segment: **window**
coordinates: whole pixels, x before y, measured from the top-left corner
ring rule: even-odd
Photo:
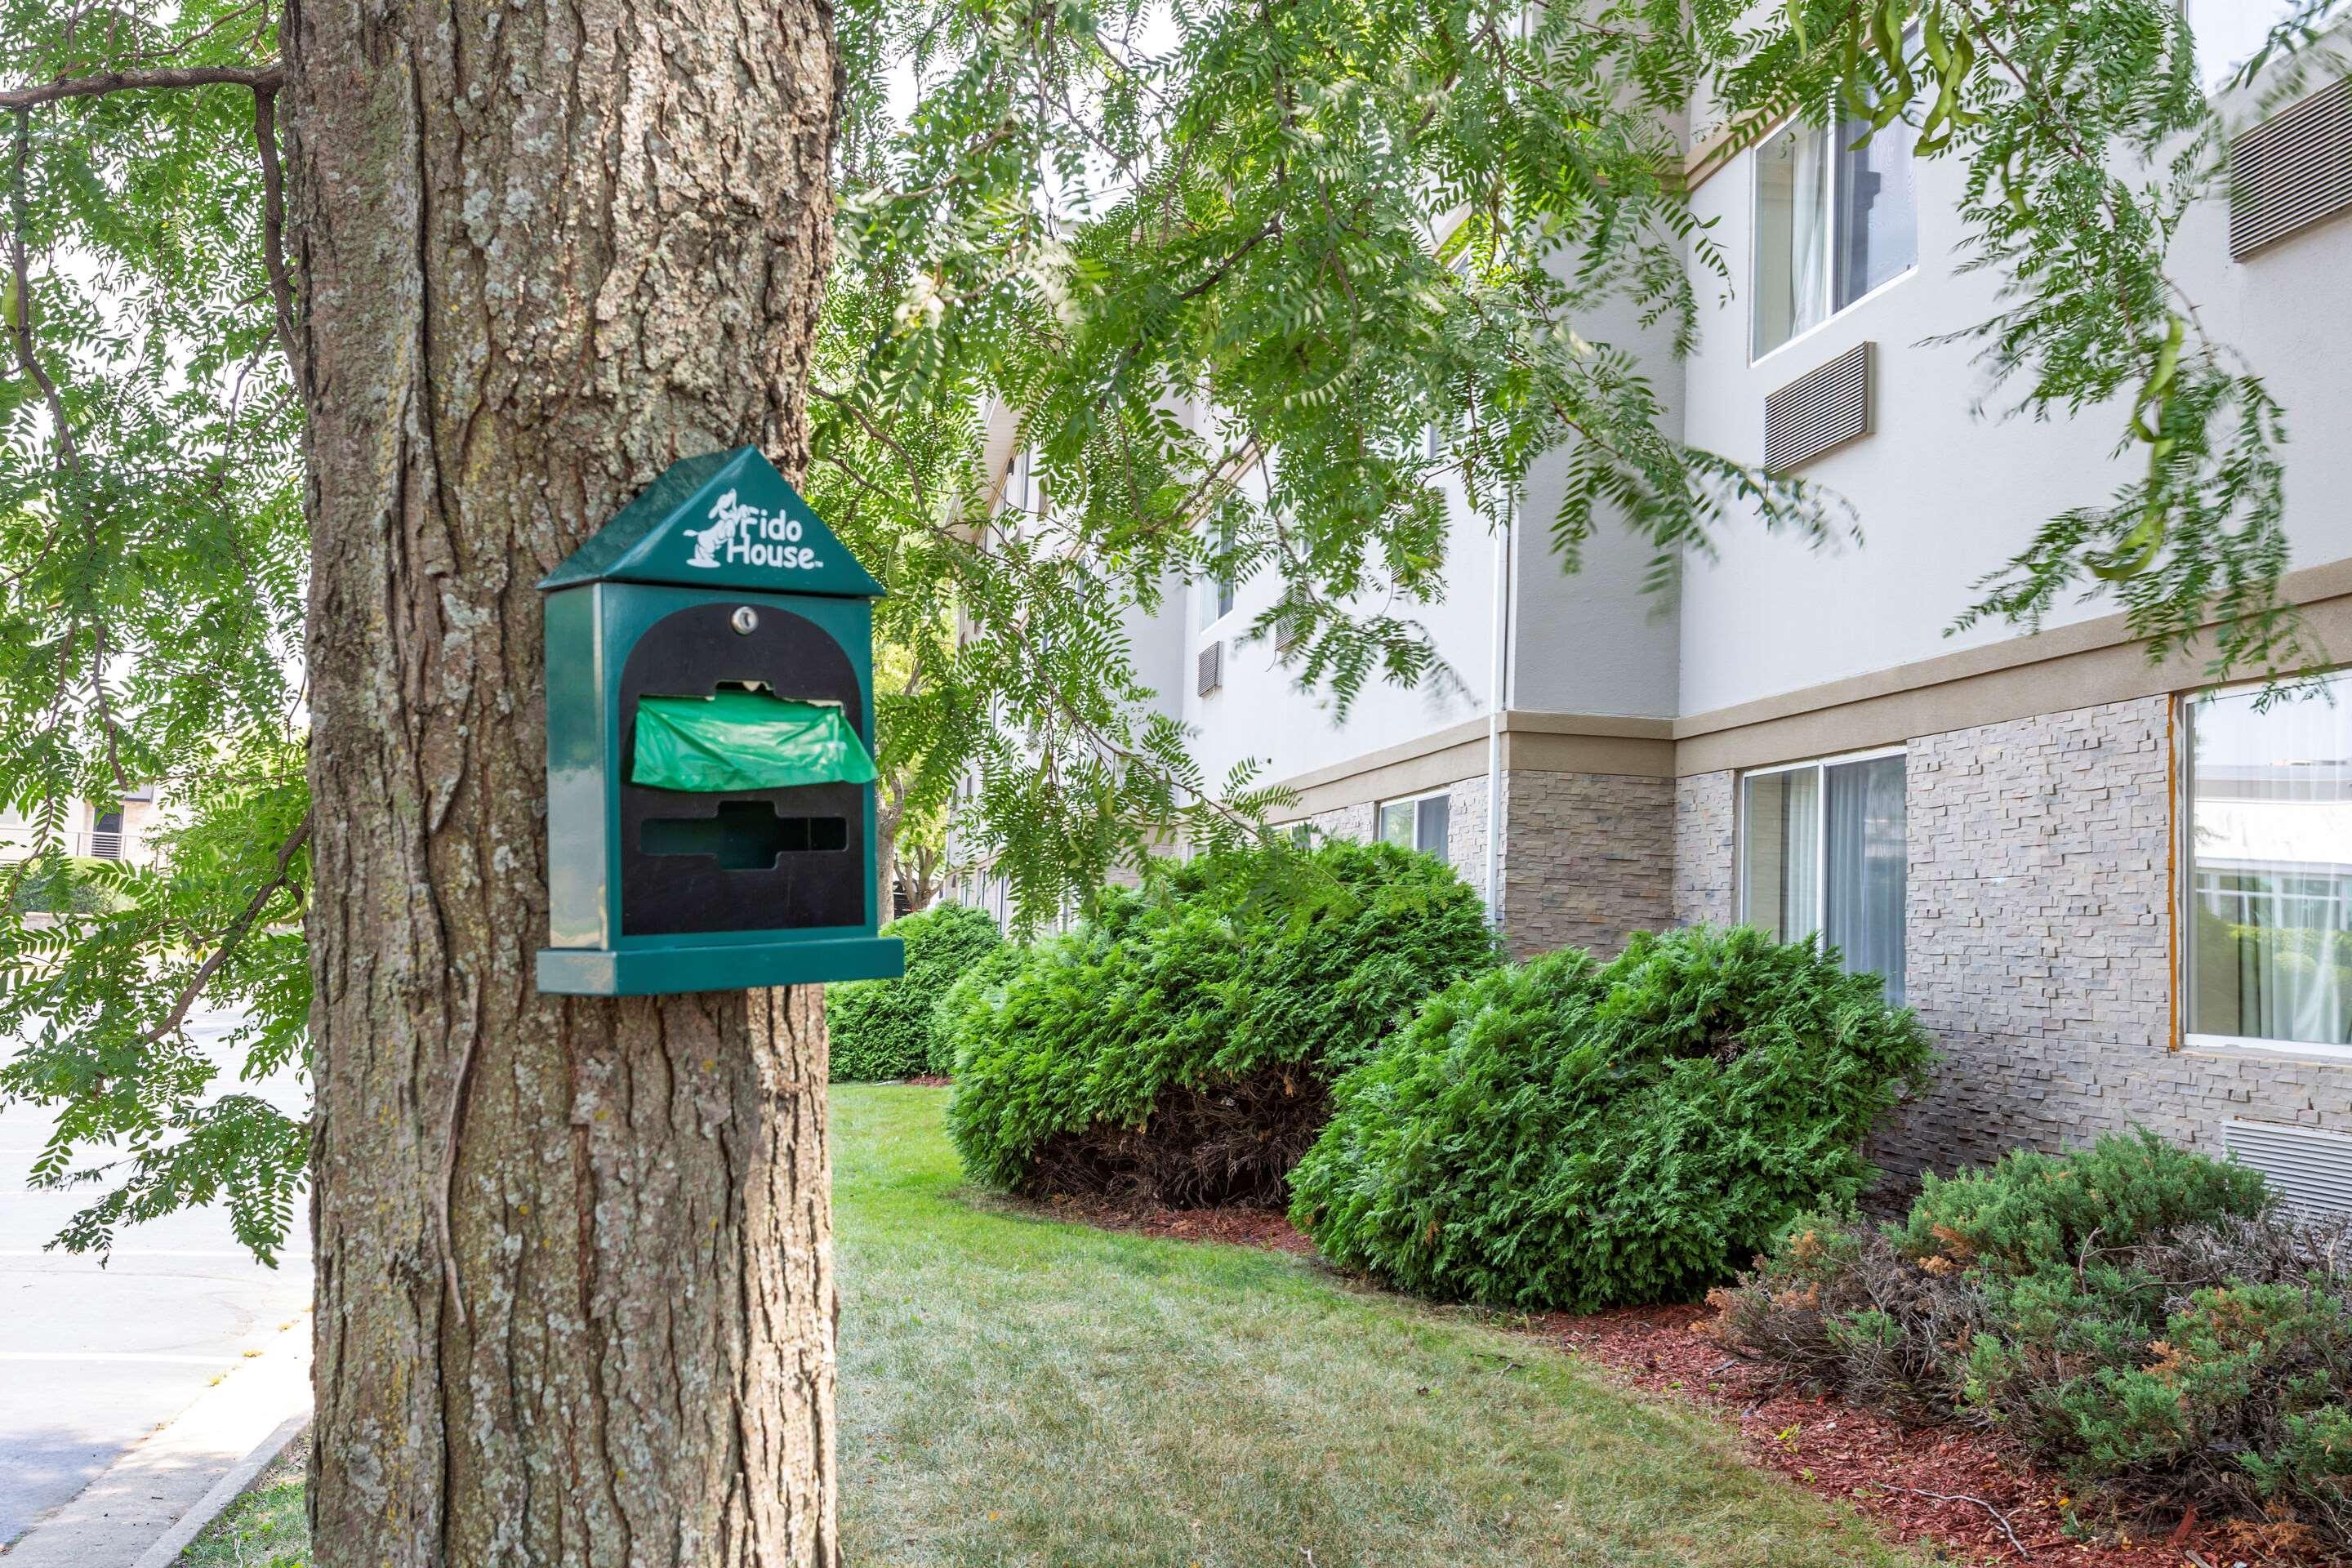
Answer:
[[[1856,146],[1869,129],[1866,121],[1848,116],[1830,129],[1795,121],[1765,142],[1756,152],[1753,299],[1753,356],[1762,357],[1911,268],[1916,260],[1916,226],[1911,165],[1915,129],[1899,120]]]
[[[1443,861],[1447,861],[1450,827],[1450,794],[1440,793],[1412,799],[1384,803],[1378,810],[1378,835],[1380,841],[1427,853]]]
[[[1233,583],[1202,583],[1196,587],[1200,604],[1200,627],[1204,630],[1233,610],[1235,601],[1235,591]]]
[[[2262,688],[2210,692],[2189,701],[2188,912],[2180,924],[2188,948],[2186,1030],[2194,1044],[2267,1042],[2341,1049],[2352,1047],[2352,675],[2339,674],[2325,681],[2326,690],[2262,705]]]
[[[1786,942],[1815,934],[1840,951],[1846,970],[1881,975],[1890,1000],[1900,1002],[1905,993],[1905,908],[1906,865],[1904,755],[1899,752],[1820,762],[1749,773],[1742,780],[1740,872],[1743,920]]]

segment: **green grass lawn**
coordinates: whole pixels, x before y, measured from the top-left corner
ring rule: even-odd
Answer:
[[[307,1560],[307,1527],[304,1479],[308,1437],[296,1440],[279,1458],[257,1479],[253,1487],[181,1555],[182,1568],[299,1568]]]
[[[1097,1231],[1037,1216],[966,1189],[940,1125],[943,1089],[837,1087],[834,1095],[842,1318],[841,1446],[845,1556],[854,1568],[942,1564],[986,1568],[1439,1568],[1543,1564],[1674,1568],[1916,1563],[1853,1519],[1740,1461],[1724,1433],[1699,1416],[1629,1395],[1567,1357],[1459,1314],[1347,1286],[1307,1258]],[[247,1500],[214,1534],[245,1533],[238,1549],[186,1562],[277,1568],[301,1562],[300,1512],[275,1489]]]

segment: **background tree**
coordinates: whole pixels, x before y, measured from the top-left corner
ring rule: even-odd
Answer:
[[[1974,331],[1999,403],[2104,421],[2141,470],[2111,495],[2065,510],[1985,582],[1960,627],[1990,616],[2032,627],[2070,592],[2115,593],[2153,659],[2209,638],[2212,673],[2292,674],[2317,654],[2282,602],[2284,418],[2254,370],[2206,333],[2166,257],[2178,215],[2225,179],[2220,135],[2180,8],[2153,0],[1983,5],[1966,0],[1798,0],[1760,18],[1738,0],[1600,0],[1522,10],[1441,0],[1278,0],[1207,7],[1022,0],[858,0],[841,13],[853,91],[836,289],[869,300],[855,379],[820,415],[818,473],[844,458],[836,430],[904,442],[988,398],[1014,410],[1044,509],[989,535],[941,543],[971,636],[927,698],[898,715],[926,757],[966,762],[979,779],[966,835],[1034,916],[1168,832],[1217,832],[1213,788],[1134,710],[1117,614],[1185,582],[1275,576],[1280,590],[1248,634],[1295,633],[1283,661],[1342,710],[1368,680],[1444,679],[1416,614],[1442,588],[1445,480],[1487,517],[1501,515],[1538,453],[1568,447],[1568,482],[1545,528],[1567,568],[1599,527],[1627,527],[1656,546],[1656,584],[1733,522],[1821,540],[1855,528],[1835,496],[1671,439],[1643,360],[1591,326],[1612,305],[1685,346],[1696,330],[1696,284],[1731,289],[1724,257],[1685,205],[1682,150],[1668,126],[1696,99],[1732,129],[1727,156],[1795,113],[1917,123],[1921,156],[1965,160],[1973,264],[2005,275],[2004,308]],[[2307,3],[2280,27],[2265,55],[2310,43],[2336,8]],[[921,89],[897,124],[883,87],[909,60]]]
[[[1135,673],[1121,624],[1191,580],[1276,574],[1293,672],[1344,705],[1370,681],[1444,679],[1416,616],[1443,585],[1444,478],[1492,516],[1539,452],[1568,446],[1570,480],[1549,535],[1568,565],[1598,527],[1629,527],[1656,546],[1659,580],[1735,521],[1817,539],[1851,527],[1834,498],[1672,440],[1638,356],[1584,330],[1610,304],[1686,342],[1698,277],[1728,287],[1721,256],[1688,214],[1670,120],[1702,91],[1751,137],[1780,110],[1916,114],[1925,154],[1967,161],[1976,258],[2012,285],[1979,341],[2011,404],[2105,421],[2136,460],[2129,482],[2060,514],[1987,586],[1976,613],[2031,623],[2077,588],[2116,593],[2156,653],[2213,624],[2214,669],[2292,674],[2309,653],[2279,598],[2283,417],[2253,370],[2204,334],[2165,257],[2180,206],[2220,177],[2217,127],[2169,0],[1802,0],[1744,30],[1735,0],[1602,0],[1532,10],[1486,0],[1252,0],[1214,7],[1081,0],[852,0],[839,8],[474,14],[0,0],[8,263],[0,286],[0,787],[42,847],[13,879],[64,877],[63,804],[158,781],[175,825],[169,877],[109,870],[106,905],[44,924],[0,911],[0,1023],[31,1032],[0,1089],[60,1110],[41,1176],[108,1184],[66,1239],[103,1247],[120,1222],[222,1194],[257,1249],[278,1235],[307,1163],[317,1172],[322,1315],[321,1546],[394,1562],[824,1549],[822,1109],[804,997],[557,1005],[530,991],[528,957],[544,928],[535,577],[673,456],[751,439],[793,471],[892,591],[881,613],[909,678],[882,698],[885,759],[919,816],[971,779],[964,826],[1034,916],[1166,839],[1247,837],[1266,797],[1247,773],[1204,778]],[[244,1009],[227,1059],[253,1071],[310,1053],[320,1088],[315,1125],[218,1087],[185,1022],[211,1005]],[[1009,409],[1041,487],[1027,510],[992,511],[979,410]],[[2315,2],[2278,36],[2290,45],[2331,20]]]

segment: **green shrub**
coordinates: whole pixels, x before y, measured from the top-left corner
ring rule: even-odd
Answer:
[[[905,973],[900,978],[845,983],[828,987],[826,1002],[834,1081],[891,1080],[938,1069],[931,1063],[942,1054],[935,1022],[938,1006],[961,976],[1006,945],[995,921],[983,910],[961,905],[947,904],[893,921],[884,932],[905,942]]]
[[[1142,890],[1108,889],[1074,931],[1032,946],[1009,971],[976,973],[957,988],[942,1015],[953,1036],[956,1086],[947,1121],[968,1173],[978,1182],[1018,1192],[1081,1194],[1169,1204],[1280,1203],[1287,1173],[1327,1116],[1329,1080],[1363,1059],[1404,1014],[1433,992],[1496,959],[1478,897],[1441,862],[1391,847],[1333,841],[1305,854],[1287,847],[1208,855],[1155,868]]]
[[[57,857],[25,868],[16,884],[14,896],[16,910],[26,913],[95,914],[110,912],[128,907],[129,899],[116,889],[103,885],[103,879],[121,873],[123,863],[112,859],[80,857]],[[15,875],[14,866],[0,875]]]
[[[935,1009],[927,1068],[934,1076],[951,1077],[956,1073],[955,1058],[958,1037],[953,1024],[961,1012],[978,998],[996,997],[1028,962],[1032,949],[1026,945],[1001,942],[951,980]]]
[[[2162,1503],[2302,1523],[2337,1546],[2352,1542],[2352,1289],[2341,1224],[2318,1225],[2279,1211],[2253,1171],[2186,1152],[2146,1132],[2110,1136],[2070,1156],[2013,1152],[1990,1169],[1928,1184],[1906,1221],[1874,1229],[1835,1220],[1798,1225],[1738,1289],[1719,1293],[1717,1331],[1728,1344],[1801,1379],[1912,1420],[1956,1418],[1996,1428],[2077,1480]]]
[[[1334,1120],[1296,1173],[1292,1217],[1332,1260],[1421,1294],[1526,1309],[1588,1310],[1613,1304],[1687,1298],[1721,1279],[1807,1205],[1851,1203],[1874,1175],[1859,1147],[1874,1123],[1932,1060],[1927,1036],[1907,1010],[1887,1005],[1876,977],[1848,974],[1811,943],[1780,944],[1751,928],[1641,933],[1608,965],[1571,951],[1465,981],[1436,997],[1377,1057],[1338,1084]]]
[[[2136,1135],[2102,1137],[2089,1149],[2063,1155],[2013,1150],[1991,1166],[1942,1180],[1928,1173],[1914,1207],[1893,1237],[1899,1250],[1916,1260],[1937,1255],[2007,1278],[2076,1268],[2087,1253],[2112,1254],[2195,1223],[2262,1215],[2269,1205],[2260,1173],[2249,1167],[2206,1159],[2142,1131]]]

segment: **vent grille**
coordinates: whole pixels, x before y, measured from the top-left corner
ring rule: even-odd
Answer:
[[[2263,1173],[2272,1189],[2293,1206],[2334,1213],[2352,1213],[2352,1136],[2286,1124],[2232,1120],[2222,1123],[2222,1143],[2232,1158]]]
[[[1277,619],[1275,630],[1275,645],[1277,652],[1287,651],[1298,642],[1301,633],[1301,627],[1298,622],[1286,616]]]
[[[1865,341],[1766,397],[1765,467],[1773,471],[1785,471],[1818,457],[1833,447],[1871,432],[1871,367],[1874,344]]]
[[[2234,140],[2231,151],[2233,179],[2231,217],[2231,246],[2233,258],[2241,259],[2283,237],[2352,207],[2352,78],[2348,78],[2249,130]]]
[[[1203,696],[1213,693],[1222,687],[1222,641],[1209,643],[1198,655],[1197,681],[1197,693]]]

